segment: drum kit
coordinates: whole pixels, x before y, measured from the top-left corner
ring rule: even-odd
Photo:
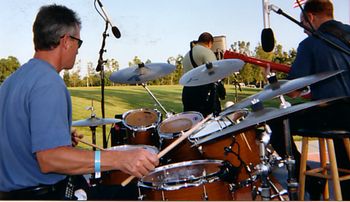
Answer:
[[[293,113],[331,102],[337,98],[314,101],[292,106],[287,106],[283,99],[283,95],[310,85],[341,73],[341,71],[327,72],[308,76],[288,81],[269,80],[270,84],[260,92],[226,108],[216,116],[211,115],[205,118],[198,112],[192,111],[175,114],[170,114],[166,110],[146,86],[146,82],[160,78],[169,74],[175,69],[174,65],[159,63],[150,63],[122,69],[112,74],[110,80],[117,83],[126,84],[142,84],[167,117],[162,121],[162,113],[156,109],[142,108],[125,112],[120,119],[97,118],[92,112],[90,118],[72,122],[73,127],[87,126],[91,128],[94,137],[95,128],[100,125],[122,123],[130,132],[124,144],[112,147],[106,150],[131,150],[137,148],[144,148],[154,153],[158,153],[161,165],[146,176],[136,181],[139,199],[144,200],[273,200],[286,200],[290,194],[270,175],[272,167],[282,164],[286,161],[272,154],[268,147],[271,130],[265,122],[276,119],[286,120]],[[200,66],[188,72],[181,77],[180,84],[187,86],[196,86],[216,82],[243,68],[244,62],[238,59],[224,59]],[[126,185],[122,182],[129,176],[119,171],[113,171],[102,174],[102,183],[112,185]],[[282,101],[282,108],[265,108],[262,103],[279,96]],[[259,134],[258,128],[263,128]]]

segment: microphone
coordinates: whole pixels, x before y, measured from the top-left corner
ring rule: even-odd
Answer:
[[[263,12],[264,28],[262,31],[261,35],[261,39],[262,47],[265,52],[271,52],[274,48],[275,44],[274,35],[272,30],[270,27],[270,22],[269,13],[270,15],[269,8],[269,0],[262,0],[263,8]]]
[[[97,0],[98,3],[101,8],[101,9],[105,16],[106,20],[110,25],[112,27],[112,31],[113,35],[117,38],[120,38],[121,36],[121,34],[119,30],[115,25],[114,27],[106,12],[103,7],[102,2],[101,4],[100,0]]]

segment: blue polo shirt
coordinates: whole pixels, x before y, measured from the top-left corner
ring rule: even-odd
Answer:
[[[39,185],[40,184],[53,184],[65,178],[65,175],[51,173],[45,174],[41,172],[36,157],[36,152],[62,146],[71,145],[70,129],[72,113],[70,95],[62,79],[53,67],[47,62],[37,59],[31,59],[5,80],[0,87],[0,191],[10,191]]]

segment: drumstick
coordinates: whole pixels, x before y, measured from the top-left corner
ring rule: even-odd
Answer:
[[[244,133],[240,133],[240,134],[242,138],[245,142],[249,150],[252,152],[252,150],[248,142]],[[237,122],[238,125],[240,122],[240,120],[235,121]]]
[[[242,138],[245,142],[249,150],[252,152],[252,150],[248,142],[244,133],[240,133],[240,134]]]
[[[157,157],[160,158],[164,156],[166,154],[172,149],[175,147],[190,135],[204,123],[214,115],[212,114],[211,114],[206,117],[206,118],[199,122],[189,130],[185,132],[181,132],[182,134],[181,136],[169,145],[164,149],[158,153]],[[130,176],[121,183],[121,184],[123,187],[130,183],[131,181],[135,176]]]
[[[78,139],[79,142],[83,143],[92,147],[94,147],[100,150],[105,150],[105,149],[95,144],[87,142],[81,139]]]

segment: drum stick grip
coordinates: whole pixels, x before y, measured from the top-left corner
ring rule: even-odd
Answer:
[[[160,158],[162,157],[175,147],[190,135],[202,125],[214,115],[212,114],[211,114],[206,117],[206,118],[199,122],[189,130],[185,132],[182,132],[182,135],[177,139],[160,152],[158,153],[157,157]],[[123,186],[123,187],[130,183],[131,181],[135,176],[130,176],[120,184]]]

